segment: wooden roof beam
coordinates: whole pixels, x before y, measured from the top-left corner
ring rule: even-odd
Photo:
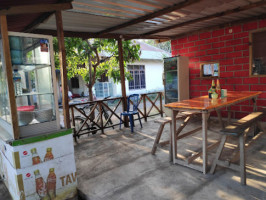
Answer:
[[[98,35],[97,33],[87,32],[80,32],[64,31],[65,38],[66,37],[79,37],[84,39],[91,38],[109,38],[118,39],[122,37],[123,38],[127,40],[128,39],[165,39],[169,40],[171,38],[168,36],[148,36],[150,35],[140,37],[140,35],[128,34],[111,34]],[[57,34],[58,33],[54,30],[42,29],[36,29],[31,32],[35,33],[49,35],[56,36]]]
[[[184,8],[191,5],[199,2],[203,0],[187,0],[180,3],[178,3],[160,10],[154,12],[141,17],[137,18],[125,23],[109,28],[104,30],[97,33],[99,35],[101,35],[118,30],[126,27],[131,26],[135,24],[140,23],[153,18],[158,17],[165,14],[172,12],[176,10]]]
[[[266,1],[262,0],[264,1],[257,2],[255,3],[251,3],[245,6],[240,7],[230,10],[213,14],[213,15],[206,16],[201,18],[199,18],[185,22],[177,24],[176,24],[162,28],[152,31],[148,32],[142,35],[151,35],[162,32],[172,29],[180,27],[185,26],[196,23],[221,17],[229,15],[240,12],[254,8],[259,7],[266,5]]]
[[[262,15],[251,17],[246,19],[236,20],[238,21],[229,22],[218,25],[214,25],[206,28],[202,28],[197,30],[183,33],[171,36],[171,39],[176,39],[184,37],[189,34],[190,35],[192,35],[204,32],[211,30],[224,28],[229,27],[230,27],[241,24],[246,22],[250,22],[256,20],[266,19],[266,14],[262,14]]]
[[[42,13],[41,16],[40,16],[35,20],[31,23],[25,27],[24,28],[22,32],[30,32],[34,29],[40,24],[44,22],[46,20],[53,14],[55,13],[53,12],[45,12],[47,13]],[[73,1],[71,0],[59,0],[57,3],[57,4],[62,3],[68,3]]]
[[[64,3],[48,4],[39,4],[31,5],[15,6],[1,9],[0,11],[0,15],[11,15],[24,14],[37,13],[52,12],[56,11],[72,9],[72,5],[69,1],[68,3]]]

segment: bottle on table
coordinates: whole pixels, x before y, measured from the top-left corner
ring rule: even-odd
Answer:
[[[217,79],[216,86],[216,93],[218,94],[218,98],[222,97],[221,96],[221,89],[219,79]]]
[[[40,157],[37,152],[36,148],[32,148],[34,149],[31,149],[32,157],[32,165],[35,165],[41,163],[41,161]]]
[[[50,200],[50,198],[47,193],[46,185],[44,181],[42,176],[40,174],[39,170],[35,170],[34,172],[35,176],[36,192],[39,196],[41,200]]]
[[[218,94],[216,93],[216,89],[215,82],[216,81],[212,80],[212,86],[211,91],[212,89],[212,94],[211,95],[212,99],[217,99],[218,98]]]
[[[211,94],[212,96],[212,87],[210,87],[210,90],[209,88],[208,93],[209,99],[211,99],[212,98]]]
[[[15,70],[14,68],[13,75],[13,81],[15,92],[15,96],[23,95],[22,94],[22,89],[21,76],[16,68]]]
[[[51,200],[54,200],[56,197],[56,176],[54,172],[54,168],[50,168],[49,170],[49,174],[47,178],[47,192]]]
[[[213,94],[216,90],[215,80],[212,80],[212,84],[211,89],[212,87],[212,92]]]

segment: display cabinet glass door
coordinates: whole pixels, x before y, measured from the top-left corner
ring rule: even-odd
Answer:
[[[169,103],[178,101],[178,77],[177,62],[177,58],[175,57],[171,58],[164,59],[165,80],[165,103]]]
[[[4,61],[2,55],[2,49],[1,47],[0,58],[0,120],[4,120],[2,121],[9,123],[7,124],[11,124],[10,111],[10,109],[8,99],[7,82],[6,72],[4,67],[3,64]],[[1,46],[3,45],[0,42]]]
[[[52,69],[50,57],[50,47],[49,40],[44,38],[37,38],[17,36],[10,36],[9,35],[12,66],[14,71],[13,78],[15,89],[15,94],[18,114],[19,126],[24,126],[28,125],[56,120],[54,96],[52,78]]]

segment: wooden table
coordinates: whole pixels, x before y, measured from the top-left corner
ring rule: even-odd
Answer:
[[[218,118],[222,129],[224,126],[221,115],[221,109],[227,106],[228,114],[228,122],[230,121],[231,113],[230,106],[234,105],[238,103],[252,99],[253,101],[253,108],[255,112],[257,108],[256,104],[256,100],[258,96],[262,92],[242,91],[244,92],[238,91],[232,91],[227,93],[227,97],[220,99],[209,99],[208,95],[195,98],[167,104],[164,106],[172,109],[172,118],[171,137],[171,141],[173,161],[174,164],[178,164],[192,168],[200,171],[206,174],[207,170],[207,160],[208,162],[207,150],[212,148],[216,145],[211,145],[207,148],[207,132],[208,130],[207,125],[210,112],[215,111],[217,112]],[[186,160],[188,161],[181,160],[177,158],[177,138],[178,134],[176,128],[176,116],[179,111],[198,111],[202,113],[202,151],[191,157]],[[191,162],[197,158],[202,155],[203,160],[202,167],[191,164]]]

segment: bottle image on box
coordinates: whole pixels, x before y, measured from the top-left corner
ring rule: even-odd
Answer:
[[[44,162],[51,160],[55,159],[54,158],[53,154],[52,153],[52,148],[47,148],[47,152],[44,158]]]
[[[41,163],[41,160],[37,152],[36,148],[32,148],[34,149],[31,149],[32,157],[32,165],[35,165]]]
[[[41,200],[50,200],[50,198],[47,193],[46,185],[41,175],[40,174],[39,170],[35,170],[34,172],[35,176],[36,190],[36,192],[39,196]]]
[[[50,168],[49,170],[49,174],[47,178],[47,192],[51,200],[54,200],[56,197],[56,176],[54,172],[54,168]]]

